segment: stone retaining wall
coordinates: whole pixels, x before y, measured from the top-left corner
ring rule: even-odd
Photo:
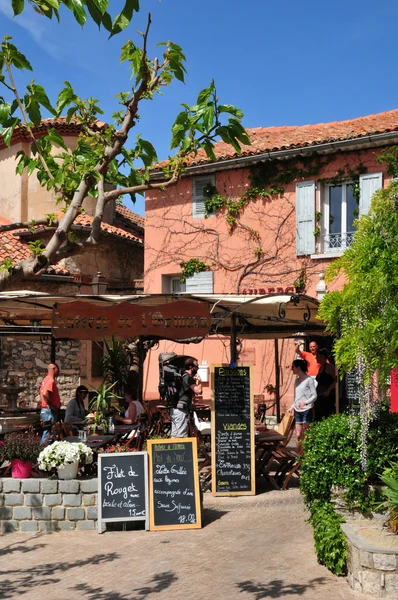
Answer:
[[[354,524],[343,523],[341,526],[347,538],[349,549],[348,574],[348,581],[351,587],[356,591],[379,598],[386,598],[396,600],[398,596],[398,539],[396,535],[389,535],[385,533],[378,535],[376,531],[363,530],[363,534]]]
[[[27,532],[69,530],[95,530],[97,517],[97,491],[98,487],[97,478],[83,478],[76,480],[40,479],[24,479],[2,478],[0,482],[0,532]]]

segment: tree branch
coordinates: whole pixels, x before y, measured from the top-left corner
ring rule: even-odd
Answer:
[[[44,218],[33,221],[35,223],[29,222],[24,222],[12,223],[5,225],[0,225],[0,234],[9,231],[13,231],[19,229],[29,229],[34,223],[34,226],[41,225],[49,225],[49,221],[48,218]],[[52,225],[57,225],[59,221],[55,220],[52,223]]]
[[[90,235],[87,241],[92,244],[97,244],[99,241],[101,228],[101,224],[103,217],[104,210],[106,202],[104,190],[104,177],[105,176],[101,175],[101,179],[98,183],[98,196],[96,206],[95,215],[93,221]]]
[[[31,138],[33,144],[40,158],[43,168],[47,174],[50,179],[53,179],[51,172],[41,152],[33,133],[32,129],[29,124],[29,120],[26,113],[25,108],[19,96],[13,77],[11,69],[9,64],[6,60],[5,63],[6,68],[11,84],[11,88],[23,117],[25,126],[28,131]]]

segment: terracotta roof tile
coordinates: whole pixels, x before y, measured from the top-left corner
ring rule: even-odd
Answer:
[[[215,155],[220,161],[241,156],[250,156],[267,152],[298,148],[325,143],[365,137],[371,134],[377,134],[398,131],[398,109],[390,111],[356,118],[355,119],[325,123],[303,125],[299,126],[280,126],[246,129],[251,142],[251,146],[243,145],[241,154],[236,153],[233,147],[221,141],[215,144]],[[187,162],[188,166],[210,162],[201,149],[196,156]],[[168,161],[163,161],[160,165],[165,165]]]
[[[81,126],[74,118],[70,122],[66,122],[66,117],[60,117],[56,119],[51,118],[42,120],[41,124],[33,127],[33,132],[36,138],[39,138],[46,135],[48,128],[56,128],[62,136],[78,136],[81,131]],[[21,142],[29,142],[31,138],[24,127],[17,127],[14,131],[11,140],[11,145]],[[106,126],[106,123],[98,120],[95,128],[100,129]],[[6,145],[1,137],[0,140],[0,150],[5,148]]]
[[[144,217],[141,216],[135,213],[129,209],[129,208],[122,204],[117,204],[116,207],[116,212],[117,216],[120,216],[127,219],[133,223],[135,223],[141,227],[144,227],[145,221]]]
[[[15,230],[13,231],[0,233],[0,263],[7,258],[11,259],[15,263],[30,257],[32,256],[26,241],[13,234],[24,230]],[[59,275],[67,275],[70,273],[59,265],[53,265],[48,269],[47,273],[55,273]]]
[[[105,232],[110,233],[122,238],[126,239],[133,240],[139,243],[143,243],[143,236],[138,234],[135,231],[134,233],[124,228],[118,226],[112,225],[105,223],[101,223],[101,230]],[[83,227],[91,227],[94,218],[84,212],[76,217],[73,226],[75,227],[79,225]]]

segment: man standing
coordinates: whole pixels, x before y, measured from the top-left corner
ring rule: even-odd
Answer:
[[[41,384],[40,391],[41,408],[40,417],[44,427],[41,442],[42,446],[53,439],[52,432],[52,426],[56,423],[61,403],[58,388],[56,383],[56,379],[59,373],[59,367],[55,364],[49,364],[47,368],[48,373]]]
[[[182,377],[181,388],[179,392],[179,399],[176,408],[171,408],[171,437],[188,437],[189,429],[189,416],[194,395],[202,393],[202,383],[200,378],[197,374],[198,370],[198,360],[193,358],[187,358],[184,364],[185,371]]]
[[[308,375],[314,378],[318,375],[320,364],[317,357],[318,346],[315,341],[310,341],[309,348],[310,352],[303,351],[299,350],[303,343],[299,342],[296,342],[296,352],[301,359],[306,360],[308,366],[307,375]]]

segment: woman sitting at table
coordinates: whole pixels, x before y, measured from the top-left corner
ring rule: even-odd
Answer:
[[[87,412],[84,403],[85,398],[88,394],[88,389],[82,385],[77,387],[75,394],[75,397],[70,400],[67,406],[65,416],[65,422],[71,424],[72,426],[73,433],[77,433],[81,428],[82,430],[84,424],[83,422],[86,416]]]
[[[143,405],[138,400],[134,399],[134,392],[131,390],[125,390],[125,401],[127,402],[128,406],[123,416],[117,414],[114,419],[127,425],[131,425],[132,429],[137,427],[139,423],[139,416],[145,412]]]
[[[294,401],[288,412],[294,413],[295,421],[295,427],[297,442],[297,449],[300,454],[302,450],[301,441],[304,437],[305,433],[313,419],[313,410],[314,404],[317,398],[316,386],[313,378],[307,375],[307,371],[308,365],[306,360],[300,359],[295,359],[292,364],[292,369],[293,373],[296,377],[295,386],[295,394]]]

